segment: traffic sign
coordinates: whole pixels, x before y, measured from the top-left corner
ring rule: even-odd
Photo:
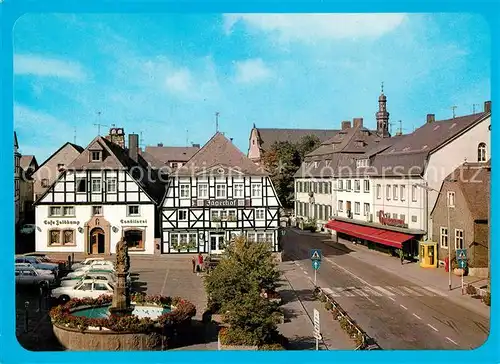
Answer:
[[[316,309],[314,309],[314,320],[313,318],[314,324],[314,331],[313,331],[315,339],[317,340],[321,340],[320,325],[320,318],[319,311]]]
[[[321,261],[321,250],[319,249],[311,249],[311,260],[316,260]]]
[[[456,257],[458,261],[462,260],[466,260],[467,258],[467,256],[466,249],[457,249],[456,252]]]
[[[465,269],[467,265],[467,261],[465,260],[459,260],[458,263],[459,268],[464,269]]]
[[[312,266],[315,271],[316,271],[320,268],[321,262],[320,260],[313,260],[312,262]]]

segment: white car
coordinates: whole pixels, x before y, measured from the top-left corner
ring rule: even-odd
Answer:
[[[103,294],[108,295],[112,295],[114,291],[114,286],[106,280],[85,279],[78,284],[74,286],[59,287],[52,290],[51,293],[51,297],[63,303],[68,301],[73,298],[97,298]]]
[[[69,278],[81,277],[85,275],[90,272],[102,272],[113,273],[115,272],[114,265],[110,264],[97,264],[95,265],[87,266],[80,268],[73,272],[71,272],[66,276]]]
[[[61,279],[60,286],[63,287],[73,287],[85,280],[105,280],[112,284],[114,284],[116,280],[114,273],[110,272],[94,272],[90,271],[80,277],[65,277]]]
[[[49,270],[43,269],[38,269],[33,265],[30,263],[15,263],[15,268],[17,269],[15,270],[24,268],[28,269],[32,269],[36,271],[37,273],[37,274],[50,276],[54,276],[53,272]]]
[[[36,229],[36,225],[32,224],[24,224],[19,231],[21,234],[25,235],[29,235],[35,232]]]
[[[16,285],[30,286],[31,285],[40,285],[44,284],[53,285],[56,283],[56,279],[54,275],[49,272],[45,270],[37,270],[32,266],[24,265],[15,266],[15,281]]]
[[[94,257],[90,258],[87,258],[83,261],[79,263],[76,263],[71,266],[71,269],[74,270],[81,268],[81,267],[90,265],[94,262],[99,261],[104,261],[104,258],[102,257]]]

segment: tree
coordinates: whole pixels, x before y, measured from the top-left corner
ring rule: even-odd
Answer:
[[[262,163],[266,169],[270,173],[270,177],[276,190],[278,196],[284,208],[292,208],[294,204],[294,175],[299,169],[304,159],[306,154],[317,148],[320,144],[320,140],[314,135],[305,135],[298,143],[282,142],[275,142],[268,151],[265,151],[262,158]]]

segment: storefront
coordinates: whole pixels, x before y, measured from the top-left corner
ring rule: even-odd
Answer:
[[[331,231],[335,239],[343,239],[351,241],[355,243],[362,244],[374,249],[386,251],[395,254],[399,249],[403,250],[406,256],[411,257],[418,257],[419,251],[419,241],[424,232],[385,225],[380,225],[372,223],[359,222],[355,222],[351,219],[338,218],[331,220],[324,226]]]

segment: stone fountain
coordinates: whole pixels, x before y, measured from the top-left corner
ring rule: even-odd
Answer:
[[[128,245],[121,239],[116,245],[116,258],[115,269],[116,279],[113,298],[109,312],[114,315],[121,316],[131,315],[134,309],[131,305],[130,298],[130,291],[126,283],[127,277],[129,273],[130,263],[130,258],[128,252]]]

